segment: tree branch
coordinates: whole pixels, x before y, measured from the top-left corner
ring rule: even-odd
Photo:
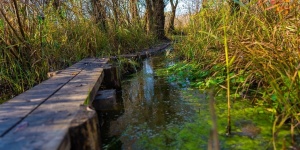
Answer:
[[[13,1],[15,8],[16,13],[19,26],[19,29],[25,41],[25,39],[26,39],[24,31],[22,27],[23,27],[21,23],[21,19],[20,18],[17,4],[16,0],[13,0]]]
[[[16,37],[22,42],[24,41],[19,37],[19,36],[17,32],[8,19],[5,12],[4,13],[3,8],[0,8],[0,11],[3,17],[8,24],[9,26],[13,31]]]

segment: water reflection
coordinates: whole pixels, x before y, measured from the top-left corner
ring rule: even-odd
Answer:
[[[154,95],[154,83],[153,68],[152,69],[153,64],[151,59],[148,59],[143,62],[144,69],[143,70],[144,74],[144,78],[143,82],[144,82],[143,86],[144,90],[144,97],[147,103],[150,103]]]
[[[124,113],[116,117],[109,122],[107,128],[103,130],[108,132],[104,140],[104,149],[207,149],[207,142],[210,137],[211,126],[211,122],[208,104],[205,94],[201,94],[199,90],[194,90],[187,87],[181,88],[175,83],[168,83],[166,77],[158,76],[155,74],[157,69],[171,66],[174,63],[166,61],[161,57],[156,57],[144,61],[143,70],[139,72],[132,77],[122,82],[123,91],[123,95]],[[272,122],[270,122],[270,112],[259,113],[257,107],[253,107],[248,101],[235,101],[233,107],[232,116],[233,136],[228,137],[221,134],[219,136],[222,149],[267,149],[273,147],[269,145],[272,138]],[[225,133],[225,127],[227,124],[227,105],[225,96],[220,95],[216,97],[216,112],[218,117],[219,133]],[[287,139],[291,136],[282,134],[281,139]]]
[[[106,149],[116,149],[116,145],[122,146],[117,149],[143,149],[142,145],[138,144],[141,136],[146,136],[149,138],[156,136],[169,127],[175,125],[180,125],[184,122],[188,122],[192,120],[195,113],[195,109],[194,106],[189,105],[183,97],[179,88],[168,83],[165,77],[156,76],[154,71],[160,67],[167,67],[171,63],[164,61],[163,57],[157,57],[148,59],[143,62],[143,70],[139,72],[133,77],[122,82],[123,93],[124,113],[117,119],[110,122],[108,137],[116,137],[115,141],[111,140],[104,143]]]

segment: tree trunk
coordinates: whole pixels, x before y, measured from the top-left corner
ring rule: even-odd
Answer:
[[[169,23],[169,27],[168,32],[173,32],[175,28],[174,26],[175,16],[175,11],[172,10],[170,17]]]
[[[154,34],[154,28],[153,13],[152,4],[152,0],[146,0],[146,15],[145,13],[146,17],[145,15],[146,23],[146,30],[148,34]]]
[[[148,33],[152,34],[158,38],[159,39],[166,39],[164,31],[165,22],[164,9],[165,5],[163,0],[146,0],[146,28]]]
[[[153,0],[153,3],[155,7],[154,7],[155,9],[154,14],[155,26],[154,24],[155,30],[155,36],[159,39],[166,39],[164,31],[165,22],[164,9],[164,1],[162,0]]]
[[[137,22],[139,19],[138,11],[137,4],[137,0],[130,0],[130,6],[131,20],[133,22]]]
[[[105,8],[102,1],[100,0],[93,0],[93,11],[95,19],[95,22],[100,25],[100,26],[102,30],[106,30],[106,13]]]
[[[175,27],[174,26],[175,16],[176,18],[175,14],[176,16],[176,9],[178,4],[178,0],[175,1],[175,4],[173,0],[170,0],[171,8],[171,14],[169,22],[169,32],[170,32],[174,31]]]

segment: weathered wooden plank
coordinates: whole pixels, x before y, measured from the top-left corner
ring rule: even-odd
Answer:
[[[170,46],[170,43],[165,43],[167,44],[162,44],[159,46],[149,49],[143,51],[137,54],[141,57],[139,58],[143,58],[142,59],[149,57],[153,55],[155,55],[166,49],[166,48]]]
[[[61,73],[54,77],[50,79],[43,82],[29,90],[19,95],[5,103],[1,105],[0,106],[0,137],[1,137],[24,118],[33,110],[37,107],[42,103],[54,93],[59,90],[62,86],[68,82],[84,68],[86,67],[86,63],[90,61],[92,59],[85,59],[81,61],[62,71]]]
[[[159,53],[164,50],[172,44],[170,43],[166,43],[162,44],[153,48],[147,49],[140,52],[135,53],[131,54],[127,54],[116,56],[109,57],[113,60],[118,60],[120,58],[126,58],[138,60],[140,59],[144,59],[153,55],[155,55]]]
[[[0,139],[0,149],[68,149],[70,144],[68,133],[68,129],[72,120],[73,120],[79,109],[79,105],[83,104],[84,100],[89,100],[94,98],[97,91],[103,78],[103,69],[99,67],[105,61],[101,60],[89,60],[87,61],[83,61],[85,66],[75,77],[49,98],[41,105],[32,112],[24,119],[17,125]],[[56,78],[61,75],[57,75],[52,78]]]

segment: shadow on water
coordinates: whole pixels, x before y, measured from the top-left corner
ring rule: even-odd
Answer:
[[[143,66],[142,70],[122,81],[122,97],[119,110],[106,113],[102,113],[104,122],[101,130],[102,134],[102,149],[194,149],[207,149],[210,132],[212,127],[212,123],[209,111],[209,103],[205,93],[201,93],[199,89],[190,88],[173,82],[169,82],[171,77],[164,75],[158,75],[159,70],[173,66],[174,62],[170,61],[164,57],[160,56],[147,59],[143,62]],[[272,113],[258,106],[251,105],[250,101],[244,100],[233,101],[231,114],[232,118],[232,124],[233,136],[225,136],[227,121],[227,107],[226,94],[221,92],[216,97],[216,111],[219,137],[221,149],[227,150],[238,149],[272,149]],[[279,147],[285,147],[285,141],[290,141],[289,128],[278,134]]]
[[[103,149],[144,149],[146,137],[150,139],[155,137],[172,127],[179,127],[184,123],[191,122],[195,119],[195,115],[198,110],[195,105],[191,105],[186,101],[182,95],[182,90],[187,91],[186,89],[179,88],[176,84],[168,83],[166,77],[160,77],[155,74],[156,69],[168,67],[168,65],[172,65],[174,63],[166,61],[164,57],[153,57],[143,61],[143,69],[122,82],[122,96],[124,109],[122,113],[118,114],[114,113],[107,113],[104,117],[105,123],[102,131],[106,131],[102,137],[103,141]],[[201,93],[196,90],[191,90],[189,91],[193,96],[204,97]],[[173,142],[169,139],[164,139],[163,143],[167,145]]]

